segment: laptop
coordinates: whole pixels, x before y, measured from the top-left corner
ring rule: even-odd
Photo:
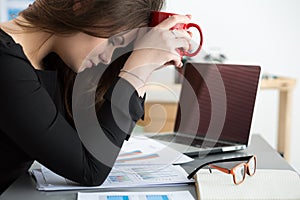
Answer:
[[[234,151],[246,149],[249,144],[252,120],[261,73],[261,67],[250,65],[217,64],[205,63],[196,63],[191,62],[186,63],[182,75],[182,85],[174,128],[173,133],[160,133],[149,137],[159,141],[189,156],[198,156],[201,154],[208,154]]]

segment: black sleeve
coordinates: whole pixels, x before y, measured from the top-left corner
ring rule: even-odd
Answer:
[[[122,133],[126,134],[126,140],[128,140],[131,133],[136,123],[139,119],[143,117],[144,113],[144,102],[145,98],[139,98],[137,92],[132,85],[122,78],[118,78],[112,85],[112,86],[105,95],[104,98],[106,100],[101,108],[99,113],[98,118],[101,123],[102,128],[111,129],[110,132]]]
[[[2,54],[0,57],[0,91],[1,95],[0,102],[0,124],[1,130],[7,134],[27,155],[36,160],[58,174],[66,178],[85,185],[100,185],[106,178],[111,169],[111,167],[104,164],[93,156],[85,147],[76,131],[57,110],[46,90],[41,85],[35,72],[29,64],[23,60],[7,55]],[[117,79],[105,96],[105,101],[98,114],[99,122],[106,136],[111,140],[113,144],[120,148],[123,142],[128,136],[134,126],[136,121],[143,115],[143,99],[140,99],[134,89],[129,83],[122,79]],[[121,123],[125,128],[119,127],[115,124],[119,124],[114,117],[116,114],[121,116]],[[101,146],[99,148],[108,155],[109,153],[105,148]],[[130,102],[122,101],[128,97]],[[113,98],[117,96],[121,98]]]

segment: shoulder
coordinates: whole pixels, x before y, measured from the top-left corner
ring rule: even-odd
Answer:
[[[23,50],[21,46],[13,41],[7,34],[0,29],[0,79],[1,81],[6,80],[10,80],[22,78],[23,79],[27,77],[27,78],[37,80],[37,77],[35,71],[30,62],[25,55]]]

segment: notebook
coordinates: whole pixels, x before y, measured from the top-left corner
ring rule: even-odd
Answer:
[[[234,185],[232,175],[226,174],[222,172],[214,170],[211,174],[206,170],[202,170],[197,173],[196,178],[196,187],[197,195],[199,200],[268,200],[300,200],[300,180],[299,176],[296,172],[289,170],[285,170],[257,169],[256,173],[251,177],[246,175],[244,182],[239,185]]]
[[[151,138],[158,140],[175,149],[189,156],[197,156],[200,154],[207,154],[224,152],[242,150],[246,148],[250,140],[250,136],[252,120],[261,72],[261,66],[222,64],[196,63],[186,63],[184,68],[182,85],[177,113],[174,128],[174,132],[152,135]]]

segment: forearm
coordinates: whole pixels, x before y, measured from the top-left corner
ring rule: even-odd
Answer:
[[[105,101],[97,113],[98,120],[102,131],[96,134],[104,134],[107,148],[99,151],[104,153],[104,157],[110,158],[108,162],[102,157],[98,155],[93,155],[87,150],[84,159],[88,159],[83,163],[86,163],[83,183],[92,185],[100,183],[100,180],[104,181],[103,177],[106,178],[112,166],[110,163],[114,163],[125,139],[128,139],[136,123],[144,114],[144,99],[138,97],[138,95],[134,87],[124,79],[120,78],[114,82],[104,97]],[[99,148],[104,148],[104,146],[99,146]],[[98,141],[100,145],[102,141]],[[107,143],[110,143],[108,147]]]
[[[136,123],[144,114],[144,98],[140,98],[136,90],[132,84],[128,81],[122,78],[118,78],[113,84],[104,97],[105,101],[101,107],[98,113],[98,119],[101,126],[107,130],[109,135],[110,139],[117,144],[120,144],[124,139],[129,137]]]

